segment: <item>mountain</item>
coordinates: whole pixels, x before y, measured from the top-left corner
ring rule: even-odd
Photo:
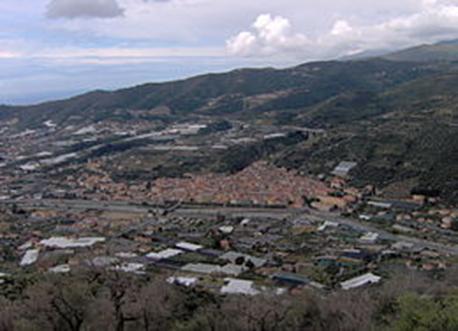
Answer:
[[[384,59],[395,61],[422,62],[449,62],[458,61],[458,40],[453,40],[451,41],[441,42],[436,44],[428,45],[423,45],[411,48],[383,56]]]
[[[122,124],[139,121],[158,121],[163,124],[201,119],[228,120],[246,123],[250,125],[299,126],[326,130],[322,137],[307,140],[295,139],[287,143],[273,146],[263,144],[237,150],[232,149],[217,159],[194,158],[187,160],[171,158],[157,166],[168,174],[181,175],[191,171],[231,171],[263,158],[279,165],[315,174],[331,171],[338,161],[354,160],[359,164],[354,173],[353,185],[376,184],[380,189],[401,185],[407,190],[439,192],[446,201],[458,202],[458,99],[456,92],[458,85],[458,65],[454,63],[458,48],[456,41],[434,45],[420,46],[381,57],[362,60],[321,62],[309,63],[281,70],[270,68],[236,70],[228,73],[203,75],[184,80],[160,84],[147,84],[116,91],[96,91],[69,99],[24,107],[0,106],[0,121],[14,120],[16,131],[42,126],[43,122],[51,120],[60,127],[89,125],[106,121],[118,121]],[[133,175],[123,171],[123,176]]]
[[[330,99],[347,95],[374,95],[407,81],[433,74],[438,69],[411,63],[402,63],[378,59],[349,62],[326,62],[310,63],[279,71],[271,68],[238,70],[222,74],[212,74],[164,84],[148,84],[112,92],[96,91],[66,100],[51,102],[25,107],[5,107],[0,113],[2,117],[19,117],[21,125],[29,127],[38,125],[47,120],[52,120],[59,124],[70,124],[72,118],[79,115],[85,122],[102,121],[107,118],[111,118],[121,110],[143,111],[163,107],[169,109],[172,116],[204,115],[211,116],[249,117],[268,112],[306,111]],[[126,112],[120,115],[126,121],[130,115]]]

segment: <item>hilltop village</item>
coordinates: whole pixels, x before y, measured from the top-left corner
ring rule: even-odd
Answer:
[[[3,123],[0,129],[0,203],[2,210],[0,221],[0,287],[2,292],[10,292],[25,275],[36,273],[65,274],[88,268],[134,274],[139,277],[154,275],[176,286],[190,287],[223,295],[240,294],[253,296],[262,293],[277,295],[309,288],[319,292],[353,289],[383,282],[397,270],[411,269],[432,273],[439,273],[454,265],[458,251],[458,243],[455,235],[458,228],[458,210],[441,202],[437,197],[411,191],[405,193],[382,191],[373,185],[358,187],[352,185],[353,170],[359,168],[358,160],[337,160],[318,173],[307,173],[282,167],[269,160],[269,155],[294,143],[312,143],[327,131],[295,127],[254,126],[237,122],[212,122],[205,118],[196,122],[152,125],[141,121],[124,125],[117,122],[80,126],[61,127],[47,120],[39,127],[18,132],[10,132],[13,123]]]

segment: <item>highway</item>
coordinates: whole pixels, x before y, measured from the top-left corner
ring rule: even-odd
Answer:
[[[458,246],[453,246],[409,236],[395,234],[379,228],[366,222],[344,217],[334,213],[328,213],[307,209],[294,209],[254,208],[229,207],[207,206],[203,207],[179,206],[173,209],[169,209],[163,206],[155,206],[135,204],[131,202],[111,201],[67,200],[7,200],[0,201],[0,205],[14,205],[26,209],[37,209],[65,211],[83,211],[92,210],[108,212],[116,212],[130,214],[148,215],[149,212],[160,213],[169,211],[169,215],[184,217],[196,217],[211,218],[220,215],[228,217],[257,218],[262,218],[279,220],[303,217],[317,222],[332,221],[342,225],[348,226],[360,232],[371,232],[378,233],[381,239],[400,242],[404,242],[412,244],[419,248],[431,249],[441,253],[453,255],[458,255]]]
[[[318,219],[327,220],[335,222],[339,224],[348,226],[360,231],[378,233],[381,239],[393,241],[409,243],[414,245],[418,248],[430,249],[439,252],[452,255],[458,255],[458,246],[453,246],[427,240],[410,236],[395,234],[379,228],[375,226],[367,224],[367,222],[363,223],[357,220],[342,217],[338,215],[313,211],[312,210],[309,216]]]
[[[101,201],[79,200],[44,200],[8,200],[0,201],[0,205],[16,205],[24,209],[48,209],[64,211],[83,211],[92,210],[108,212],[117,212],[129,214],[140,214],[145,215],[152,211],[159,213],[167,211],[177,216],[200,217],[215,217],[218,215],[222,215],[234,217],[241,217],[252,218],[261,217],[277,219],[283,219],[292,215],[296,215],[305,212],[305,209],[256,208],[222,207],[214,206],[205,207],[185,206],[173,208],[162,206],[144,205],[131,202],[117,201]]]

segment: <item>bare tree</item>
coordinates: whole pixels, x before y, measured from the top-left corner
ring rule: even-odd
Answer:
[[[25,295],[26,299],[23,302],[23,308],[24,314],[29,320],[45,329],[77,331],[82,330],[86,318],[88,305],[94,300],[94,293],[91,289],[90,284],[83,280],[71,277],[67,278],[61,277],[47,279],[27,288]]]
[[[108,290],[109,298],[113,307],[113,309],[115,324],[114,330],[119,331],[126,331],[126,324],[138,321],[140,317],[136,312],[131,309],[135,294],[138,289],[136,288],[135,283],[130,277],[124,273],[118,272],[107,272],[104,276],[104,287]]]
[[[16,308],[12,302],[3,297],[0,297],[0,331],[11,331],[15,330],[15,320],[17,319]]]
[[[179,311],[183,301],[179,292],[168,284],[162,281],[158,281],[156,280],[149,283],[140,290],[136,298],[136,309],[141,317],[141,322],[143,330],[148,331],[158,331],[170,329],[174,314]]]

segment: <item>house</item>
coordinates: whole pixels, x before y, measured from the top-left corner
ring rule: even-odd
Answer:
[[[223,234],[232,234],[234,230],[234,227],[232,226],[221,226],[219,229],[219,231]]]
[[[90,247],[100,242],[105,242],[105,238],[101,237],[76,238],[58,237],[53,237],[48,239],[40,241],[41,245],[51,248],[58,248],[62,249],[69,248],[79,248]]]
[[[399,211],[408,212],[412,212],[419,209],[422,206],[418,203],[410,201],[392,200],[381,201],[383,200],[372,200],[367,203],[370,206],[381,209],[394,209]]]
[[[397,242],[393,244],[392,244],[391,248],[398,251],[410,251],[414,249],[414,244],[409,242]]]
[[[140,263],[123,263],[119,265],[114,267],[113,270],[120,271],[128,273],[143,274],[144,272],[144,264]]]
[[[175,245],[176,247],[185,251],[195,252],[200,250],[204,248],[203,246],[190,243],[186,242],[180,242]]]
[[[320,257],[316,257],[315,260],[316,265],[321,266],[319,267],[325,268],[330,266],[337,265],[338,264],[337,260],[339,259],[335,256],[318,256]]]
[[[157,253],[153,252],[146,255],[147,258],[154,260],[158,260],[169,259],[176,256],[184,253],[184,251],[183,250],[175,249],[166,249],[162,251]]]
[[[332,171],[332,174],[339,177],[344,177],[348,176],[349,172],[358,165],[354,162],[342,161],[344,162],[340,162],[336,168]]]
[[[195,273],[210,274],[218,273],[220,269],[220,266],[211,264],[199,263],[189,263],[182,267],[181,270],[183,271]]]
[[[372,216],[365,214],[361,214],[360,216],[359,214],[359,219],[363,221],[370,221],[372,218]]]
[[[116,264],[119,262],[118,258],[107,256],[98,256],[94,258],[90,262],[89,264],[94,267],[99,268],[103,268],[111,266]]]
[[[70,265],[66,264],[62,264],[64,265],[60,265],[50,268],[48,271],[48,272],[53,273],[68,273],[72,270],[71,269]]]
[[[257,268],[262,267],[267,262],[265,259],[259,258],[245,254],[240,253],[232,251],[230,251],[221,256],[220,259],[229,261],[235,264],[240,260],[244,261],[241,263],[247,263],[250,261]]]
[[[367,204],[370,206],[377,208],[384,209],[390,209],[394,206],[393,205],[391,202],[373,201],[369,201]]]
[[[318,226],[318,231],[320,231],[320,232],[325,230],[329,227],[331,227],[335,228],[339,226],[340,225],[336,222],[329,221],[325,221],[319,228]]]
[[[300,286],[309,284],[311,281],[310,279],[304,276],[298,274],[290,273],[277,273],[272,276],[272,279],[280,283],[295,286]]]
[[[412,228],[396,224],[392,226],[392,229],[400,233],[410,233],[414,231]]]
[[[420,203],[412,201],[403,201],[395,200],[397,201],[392,201],[393,208],[400,211],[407,212],[412,212],[417,210],[421,208],[422,206]]]
[[[330,211],[337,208],[341,209],[345,208],[348,204],[346,200],[340,197],[328,196],[318,196],[319,202],[315,203],[312,203],[312,206],[317,207],[317,209],[324,210],[328,210]]]
[[[236,294],[249,295],[251,296],[259,294],[259,291],[254,288],[253,286],[254,282],[252,281],[237,279],[230,278],[226,278],[225,280],[225,284],[221,289],[221,293],[224,294]]]
[[[21,263],[20,261],[20,266],[29,266],[33,264],[37,261],[39,254],[39,249],[29,249],[31,250],[27,250],[22,258]]]
[[[247,270],[248,268],[242,265],[230,264],[228,264],[218,269],[218,273],[231,276],[238,276]]]
[[[374,258],[374,254],[361,250],[357,249],[349,249],[343,251],[340,256],[341,257],[354,260],[365,261],[369,261]]]
[[[247,226],[250,222],[251,220],[246,218],[244,219],[240,222],[241,227],[242,226]]]
[[[378,233],[371,232],[364,234],[360,239],[360,240],[362,243],[371,244],[375,244],[377,241],[379,237],[379,235]]]
[[[382,278],[371,273],[368,273],[363,275],[346,281],[341,283],[341,287],[345,290],[349,290],[355,288],[370,284],[374,284],[380,282],[381,279]]]
[[[0,272],[0,285],[4,283],[5,281],[4,277],[5,278],[11,276],[5,273]]]
[[[219,250],[215,249],[203,249],[199,251],[199,254],[211,257],[215,257],[215,258],[219,257],[224,254],[224,251]]]
[[[171,284],[179,285],[183,286],[188,287],[192,286],[196,284],[198,280],[198,278],[194,277],[169,277],[167,280],[168,283]]]

